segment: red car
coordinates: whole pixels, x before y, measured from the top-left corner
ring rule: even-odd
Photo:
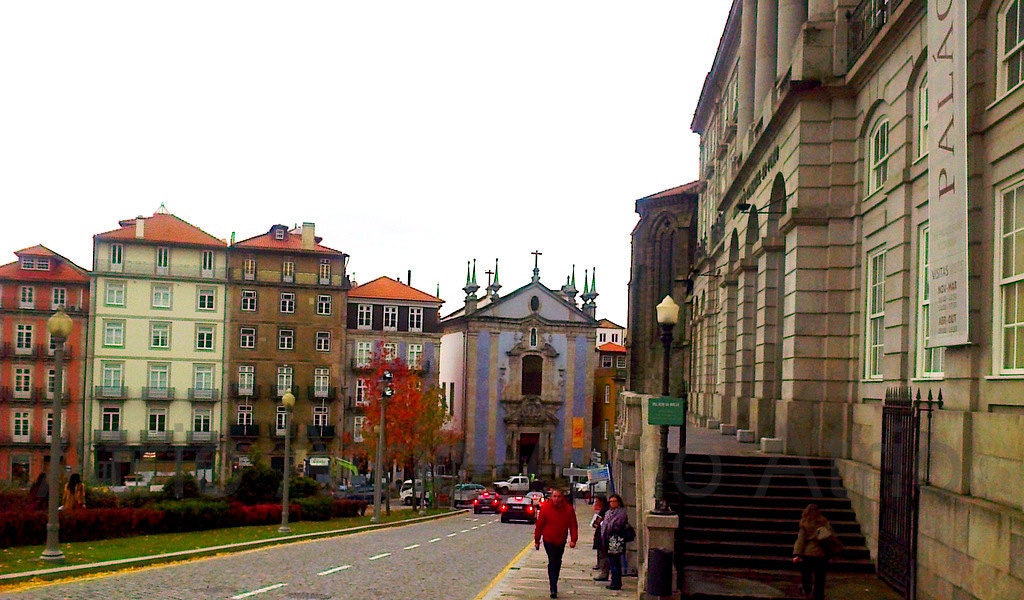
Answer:
[[[497,493],[489,491],[483,491],[473,501],[473,508],[474,514],[479,514],[486,511],[491,512],[498,513],[500,508],[501,502],[500,496]]]

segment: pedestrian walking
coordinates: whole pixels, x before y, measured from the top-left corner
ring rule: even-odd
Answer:
[[[625,546],[634,536],[632,527],[628,521],[628,516],[621,497],[617,494],[613,494],[608,497],[609,508],[604,517],[600,527],[601,537],[607,556],[611,581],[606,589],[617,590],[622,589],[622,556],[625,552]]]
[[[599,571],[598,575],[594,577],[595,581],[609,581],[609,563],[607,553],[601,538],[600,526],[608,509],[608,501],[602,494],[593,498],[593,507],[594,515],[590,524],[594,529],[593,547],[596,551],[597,564],[593,569]]]
[[[72,473],[64,488],[62,499],[62,506],[64,510],[72,510],[80,508],[85,508],[85,486],[78,473]]]
[[[793,561],[800,566],[804,598],[816,600],[825,600],[825,581],[828,562],[830,557],[841,550],[842,545],[836,537],[829,522],[822,514],[818,506],[812,503],[804,509],[799,525],[798,535],[793,550]]]
[[[567,502],[564,493],[557,489],[552,492],[549,503],[540,513],[536,523],[534,535],[535,549],[539,550],[542,539],[548,559],[548,574],[550,593],[550,598],[557,598],[557,585],[561,567],[562,559],[567,541],[570,548],[575,548],[578,540],[578,525],[574,508]]]

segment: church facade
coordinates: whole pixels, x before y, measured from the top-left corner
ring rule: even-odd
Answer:
[[[585,463],[591,449],[593,374],[597,359],[594,349],[598,322],[595,318],[597,293],[587,279],[579,306],[573,275],[560,290],[552,290],[541,283],[536,263],[532,281],[505,296],[500,296],[497,273],[479,298],[474,267],[467,269],[465,306],[442,320],[441,375],[453,413],[453,426],[464,432],[461,466],[473,478],[497,477],[519,473],[536,474],[540,479],[560,475],[562,466]]]

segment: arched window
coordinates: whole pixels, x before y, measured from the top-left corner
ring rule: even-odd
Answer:
[[[1024,78],[1024,3],[1019,0],[1012,0],[1005,7],[999,19],[999,33],[998,38],[1000,65],[999,70],[1000,88],[1003,93],[1009,92],[1022,82]]]
[[[534,355],[528,355],[523,357],[522,362],[522,395],[540,395],[542,391],[543,360],[540,356]]]
[[[537,347],[538,343],[538,333],[536,328],[530,328],[530,347]]]
[[[928,154],[928,128],[929,116],[928,93],[928,86],[927,77],[925,76],[918,87],[917,98],[917,155],[919,158]]]
[[[868,186],[868,195],[880,190],[884,185],[887,178],[888,170],[887,162],[889,157],[889,121],[883,118],[875,126],[870,133],[868,148],[868,172],[867,176]]]

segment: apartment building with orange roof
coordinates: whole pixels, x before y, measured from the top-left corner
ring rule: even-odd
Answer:
[[[83,450],[82,421],[84,400],[85,350],[90,295],[88,271],[41,244],[14,252],[18,260],[0,266],[0,480],[24,486],[49,469],[53,411],[52,406],[56,369],[54,353],[55,346],[47,331],[47,319],[60,308],[72,318],[72,331],[64,346],[62,410],[60,434],[62,442],[61,461],[75,470],[80,470]]]
[[[439,383],[439,357],[441,334],[439,310],[444,300],[410,286],[411,272],[406,283],[384,276],[352,288],[348,294],[348,315],[347,319],[350,381],[347,406],[351,412],[345,423],[346,432],[353,443],[346,456],[365,467],[366,458],[357,455],[365,416],[364,411],[369,402],[367,393],[370,362],[378,348],[386,356],[400,358],[421,377],[425,388]]]
[[[284,469],[284,435],[292,435],[292,464],[318,467],[306,471],[315,475],[341,453],[341,429],[344,407],[339,390],[345,388],[346,324],[346,298],[350,283],[346,273],[348,254],[322,244],[312,222],[292,228],[276,223],[265,233],[234,243],[229,248],[226,379],[229,385],[229,400],[225,405],[227,428],[225,462],[233,470],[247,465],[251,450],[258,448],[275,469]],[[291,427],[287,427],[287,412],[280,399],[289,390],[296,398]]]
[[[618,399],[621,392],[627,389],[628,363],[628,354],[625,345],[626,329],[607,319],[601,319],[598,324],[595,353],[599,356],[594,373],[594,391],[592,420],[593,426],[592,445],[594,450],[601,452],[602,461],[607,461],[610,449],[614,446],[614,438]]]
[[[219,465],[220,435],[222,428],[221,392],[225,339],[224,328],[226,297],[227,243],[161,208],[153,216],[121,220],[117,229],[94,235],[92,285],[93,302],[90,313],[88,388],[85,434],[91,453],[87,473],[109,484],[123,484],[126,475],[138,475],[146,481],[183,470],[212,482]]]

